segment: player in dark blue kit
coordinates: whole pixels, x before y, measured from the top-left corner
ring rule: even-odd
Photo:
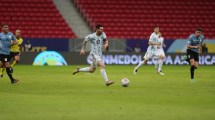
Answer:
[[[12,34],[14,33],[8,32],[9,30],[9,28],[7,24],[2,24],[2,32],[0,34],[0,63],[1,61],[0,67],[3,68],[1,67],[6,67],[6,71],[10,79],[12,84],[16,83],[19,81],[15,79],[14,79],[12,75],[13,71],[10,64],[10,58],[11,60],[10,51],[10,47],[11,45],[16,43],[16,39],[14,35]]]
[[[202,34],[202,30],[201,28],[197,28],[195,32],[195,34],[191,34],[188,39],[187,48],[187,56],[183,58],[182,57],[182,61],[186,61],[185,60],[191,65],[190,71],[191,77],[191,81],[194,81],[194,72],[196,68],[197,70],[199,63],[198,65],[199,61],[199,54],[201,54],[202,50],[201,51],[203,40],[204,40],[204,36]]]

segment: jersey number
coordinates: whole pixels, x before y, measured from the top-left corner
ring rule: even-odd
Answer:
[[[98,40],[96,41],[97,45],[100,44],[100,40]]]

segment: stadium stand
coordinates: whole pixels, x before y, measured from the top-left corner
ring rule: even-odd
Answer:
[[[1,12],[0,18],[0,22],[4,22],[8,24],[10,28],[10,31],[14,32],[17,29],[21,29],[23,32],[23,37],[26,38],[76,38],[76,37],[75,33],[71,30],[52,2],[52,0],[1,0],[0,9],[0,14]]]
[[[202,27],[204,35],[208,38],[215,38],[215,2],[212,0],[204,0],[206,1],[198,0],[164,0],[166,1],[158,0],[76,0],[75,3],[77,7],[83,15],[92,29],[94,25],[100,23],[105,26],[105,30],[109,37],[114,38],[148,38],[154,26],[156,25],[160,26],[160,29],[165,38],[173,39],[182,38],[187,38],[190,34],[194,32],[195,28],[199,26]]]

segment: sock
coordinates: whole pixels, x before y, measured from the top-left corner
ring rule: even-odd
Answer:
[[[163,59],[159,59],[158,62],[159,66],[158,64],[158,71],[161,71],[163,63]]]
[[[144,60],[140,62],[139,62],[138,66],[136,66],[137,69],[143,65],[144,64]]]
[[[84,68],[80,68],[79,71],[82,72],[89,72],[90,68],[91,67],[86,67]]]
[[[155,62],[155,69],[158,70],[158,59],[156,59]]]
[[[12,75],[13,71],[11,67],[6,67],[6,71],[11,81],[15,80],[14,79]]]
[[[11,65],[12,68],[17,62],[15,59],[14,61]]]
[[[100,72],[105,82],[109,81],[108,80],[106,72],[104,68],[102,68],[101,67]]]
[[[3,72],[3,68],[0,68],[0,73],[2,76]]]
[[[191,79],[194,79],[194,72],[195,68],[196,67],[192,66],[190,68]]]

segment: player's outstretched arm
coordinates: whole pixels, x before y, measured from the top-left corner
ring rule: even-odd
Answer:
[[[107,39],[105,39],[104,50],[104,51],[108,49],[107,48],[109,44]]]
[[[85,41],[82,43],[82,48],[80,54],[81,55],[85,55],[85,50],[87,42],[88,41],[83,40]]]

